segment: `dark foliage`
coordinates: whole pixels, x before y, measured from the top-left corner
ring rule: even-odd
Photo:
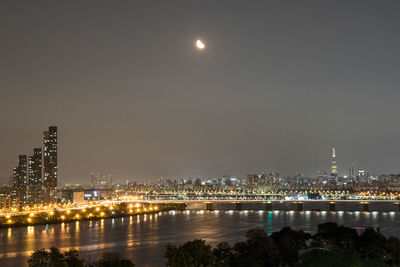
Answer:
[[[303,257],[303,261],[299,263],[295,266],[302,267],[334,267],[353,266],[351,267],[366,266],[374,266],[372,265],[368,265],[368,261],[362,259],[360,255],[357,251],[353,250],[338,250],[314,248],[311,253]]]
[[[232,266],[276,266],[279,262],[279,252],[278,248],[274,242],[272,238],[268,237],[264,231],[260,229],[254,229],[247,232],[246,237],[247,238],[246,242],[241,242],[236,244],[233,248],[234,256],[233,254]]]
[[[343,226],[339,226],[335,223],[329,222],[322,224],[318,225],[318,230],[316,234],[313,238],[313,242],[314,246],[324,248],[322,247],[329,248],[336,247],[344,249],[353,249],[358,246],[359,238],[357,233],[354,229],[347,227]]]
[[[274,232],[271,236],[278,248],[280,257],[280,262],[284,264],[291,265],[295,264],[298,260],[299,254],[299,249],[305,249],[307,240],[310,239],[311,236],[302,231],[294,231],[289,227],[285,227],[278,232]]]
[[[119,254],[117,253],[104,253],[102,258],[97,262],[92,265],[92,266],[99,267],[132,267],[135,265],[129,260],[125,259],[121,259]]]
[[[190,241],[179,247],[168,245],[165,257],[168,258],[168,266],[182,266],[193,267],[197,266],[202,267],[211,266],[215,266],[216,261],[216,257],[213,252],[211,246],[206,244],[204,240],[193,240],[195,241]]]
[[[48,250],[44,249],[40,249],[34,252],[28,261],[29,267],[132,267],[135,265],[129,260],[125,259],[121,259],[119,255],[115,253],[104,253],[102,258],[97,261],[98,262],[87,263],[82,259],[79,258],[79,252],[76,250],[70,250],[63,253],[57,248],[52,247]]]
[[[63,253],[57,248],[53,247],[48,250],[40,249],[34,252],[31,257],[28,261],[28,265],[31,267],[69,267],[78,266],[76,267],[84,266],[84,261],[79,258],[79,252],[75,250],[70,250],[64,253]]]
[[[225,242],[221,242],[214,248],[213,252],[216,258],[215,266],[230,266],[232,265],[232,261],[233,253],[231,246],[227,243]]]
[[[332,267],[351,266],[355,267],[372,266],[400,266],[400,239],[393,237],[387,238],[371,229],[367,229],[360,237],[354,229],[332,223],[319,224],[316,234],[312,236],[304,231],[297,231],[287,227],[269,235],[260,229],[253,229],[247,232],[245,241],[236,243],[232,246],[226,243],[220,243],[213,248],[203,240],[194,240],[179,246],[168,245],[165,255],[167,259],[167,265],[175,267],[185,266],[202,267],[211,266],[226,267],[230,266],[237,267],[289,266]]]

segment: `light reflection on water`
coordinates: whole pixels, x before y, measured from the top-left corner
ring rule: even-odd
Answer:
[[[27,234],[28,236],[32,236],[34,233],[34,226],[27,226]]]
[[[323,211],[267,211],[263,209],[256,211],[216,210],[212,212],[206,211],[161,212],[157,214],[134,216],[118,219],[102,219],[98,221],[85,221],[61,224],[0,229],[0,262],[5,262],[7,266],[26,265],[26,260],[35,249],[46,248],[53,246],[66,250],[71,249],[79,249],[83,257],[93,260],[104,252],[109,251],[120,252],[122,256],[130,258],[139,266],[163,266],[165,262],[163,256],[166,244],[171,243],[178,244],[196,238],[201,238],[215,244],[221,241],[236,242],[243,239],[247,230],[258,227],[263,229],[269,234],[285,226],[290,226],[296,229],[302,229],[309,232],[315,231],[317,224],[328,221],[333,221],[350,226],[379,226],[382,234],[400,236],[400,213],[389,211],[376,212],[344,211],[333,212]],[[129,219],[129,223],[123,222]]]

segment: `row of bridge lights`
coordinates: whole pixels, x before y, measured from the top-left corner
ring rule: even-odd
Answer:
[[[129,211],[128,209],[129,214],[131,214],[135,212],[138,213],[142,212],[140,208],[140,204],[129,204]],[[153,206],[155,207],[150,207],[148,208],[144,207],[143,212],[151,211],[156,211],[158,210],[158,206]],[[99,208],[101,207],[96,207],[94,211],[98,212],[101,217],[103,217],[107,214],[102,210]],[[60,216],[60,220],[65,220],[67,216],[71,214],[71,210],[67,210],[64,214]],[[32,223],[33,219],[31,219],[35,216],[35,212],[31,212],[28,217],[27,220],[28,223]],[[8,225],[13,223],[13,222],[10,215],[6,215],[5,217],[7,220]],[[83,216],[78,213],[76,213],[74,217],[74,219],[78,220]],[[114,207],[110,205],[109,209],[114,215]],[[87,210],[88,209],[84,208],[80,210],[81,213],[85,214]],[[86,216],[89,218],[93,217],[95,215],[92,213],[90,213]],[[55,214],[53,210],[48,213],[51,217]],[[103,206],[108,207],[108,203]],[[41,212],[36,212],[39,213]]]

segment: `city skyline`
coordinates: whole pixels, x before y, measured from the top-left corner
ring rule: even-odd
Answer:
[[[0,183],[8,183],[18,155],[31,153],[31,148],[39,145],[41,130],[49,125],[57,125],[61,129],[58,173],[61,183],[78,182],[94,171],[110,174],[117,178],[208,177],[226,175],[243,176],[270,168],[288,176],[300,172],[313,177],[319,169],[330,169],[330,149],[333,145],[337,151],[338,174],[347,176],[350,164],[374,174],[399,173],[400,126],[397,122],[397,100],[400,96],[398,75],[400,38],[398,34],[400,2],[350,1],[335,3],[308,1],[289,3],[259,1],[246,5],[239,1],[202,1],[197,3],[135,2],[112,3],[100,0],[95,4],[45,1],[40,3],[26,2],[23,9],[19,3],[5,0],[0,5],[0,71],[1,75],[0,122]],[[196,39],[204,42],[205,48],[200,51],[195,45]]]
[[[20,168],[21,160],[25,161],[25,185],[30,186],[28,198],[37,199],[48,199],[44,202],[49,202],[50,197],[50,193],[40,189],[43,183],[44,188],[57,188],[58,183],[57,178],[58,166],[57,162],[58,154],[58,147],[57,126],[49,126],[49,130],[44,132],[43,137],[43,148],[34,148],[33,156],[19,155],[18,166],[14,170],[14,176],[17,169]],[[318,177],[322,171],[328,173],[328,169],[331,169],[329,177],[334,177],[335,179],[339,177],[352,179],[355,174],[356,167],[354,163],[349,164],[348,168],[348,173],[339,173],[336,157],[336,151],[335,147],[331,147],[331,162],[327,169],[320,168],[312,175],[306,175],[304,177],[314,178]],[[101,178],[101,173],[90,172],[90,183],[82,183],[89,184],[94,187],[98,186],[101,187],[105,184],[112,185],[112,174],[105,175]],[[156,181],[160,178],[169,179],[192,179],[199,178],[203,179],[208,178],[225,177],[223,176],[235,177],[236,175],[224,174],[225,175],[207,176],[197,176],[189,175],[185,177],[143,177],[136,179],[137,182]],[[244,180],[252,173],[266,174],[271,173],[276,173],[281,176],[281,171],[268,168],[261,171],[249,172],[242,176],[236,176],[237,177]],[[132,177],[119,177],[118,182],[132,181]],[[301,171],[288,175],[284,175],[287,177],[300,175],[304,175]],[[67,181],[61,181],[60,185],[65,184],[74,183]],[[358,172],[365,173],[365,168],[360,168]],[[57,189],[51,193],[55,199]],[[30,190],[37,191],[37,195],[30,193]],[[15,184],[15,178],[12,178],[11,184]],[[42,170],[42,161],[46,162]],[[391,173],[382,173],[378,175],[385,175]],[[43,153],[43,151],[50,151],[50,153]],[[47,178],[54,174],[54,178]]]

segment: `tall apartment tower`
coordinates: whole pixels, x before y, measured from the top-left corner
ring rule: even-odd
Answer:
[[[32,156],[29,156],[28,161],[28,200],[27,200],[29,204],[34,204],[41,203],[43,202],[42,195],[42,149],[40,148],[34,148],[34,152]]]
[[[332,156],[331,171],[331,176],[335,176],[335,178],[338,174],[337,171],[337,167],[336,154],[334,146],[332,149]]]
[[[12,202],[13,206],[17,207],[18,206],[25,205],[27,202],[27,193],[28,183],[27,178],[28,180],[27,169],[27,156],[25,155],[19,155],[18,162],[18,166],[14,168],[13,175],[12,197],[13,201]]]
[[[43,202],[46,204],[55,204],[57,201],[57,167],[58,169],[57,160],[57,126],[50,126],[48,130],[44,132],[43,149]]]

